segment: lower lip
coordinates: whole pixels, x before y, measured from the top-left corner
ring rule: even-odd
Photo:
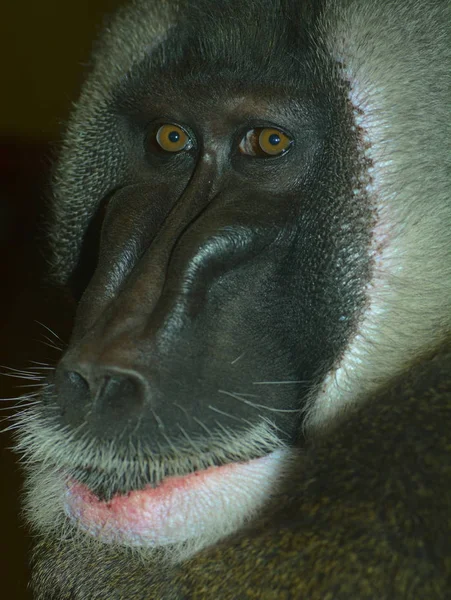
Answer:
[[[220,467],[213,467],[181,477],[169,477],[156,488],[150,486],[122,495],[114,496],[109,502],[101,501],[85,486],[76,482],[70,482],[67,487],[65,502],[65,512],[81,529],[107,543],[119,543],[131,546],[158,546],[183,542],[219,529],[227,534],[237,528],[267,502],[268,498],[276,489],[287,455],[287,450],[278,450],[266,456],[243,463],[234,463]]]

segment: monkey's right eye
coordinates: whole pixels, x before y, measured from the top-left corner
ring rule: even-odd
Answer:
[[[187,132],[179,126],[174,124],[164,124],[157,130],[155,138],[159,146],[166,152],[178,152],[191,149],[193,145],[193,142]]]

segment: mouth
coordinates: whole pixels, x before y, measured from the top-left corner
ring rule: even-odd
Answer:
[[[64,501],[65,513],[80,529],[104,542],[130,546],[151,547],[182,543],[201,537],[221,537],[232,532],[257,513],[277,490],[290,455],[287,449],[279,449],[265,456],[244,462],[231,463],[221,466],[213,466],[181,476],[172,476],[165,478],[157,485],[149,484],[140,489],[114,495],[108,500],[101,499],[84,484],[72,479],[67,482]]]
[[[98,465],[94,466],[70,466],[66,472],[67,478],[87,489],[100,501],[109,504],[114,497],[127,497],[130,493],[145,489],[158,489],[169,481],[177,479],[182,480],[186,477],[206,471],[211,467],[219,468],[237,462],[245,462],[245,460],[220,458],[211,453],[193,460],[191,456],[175,459],[167,457],[144,461],[118,459],[116,466],[103,468]],[[246,463],[250,461],[255,456],[247,458]]]

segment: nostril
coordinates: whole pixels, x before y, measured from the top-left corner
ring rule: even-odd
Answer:
[[[56,398],[61,408],[61,417],[64,423],[72,427],[77,427],[84,424],[97,430],[97,435],[118,433],[123,431],[125,425],[132,425],[138,419],[143,409],[145,398],[145,383],[141,375],[133,370],[120,369],[114,366],[90,364],[78,364],[76,369],[66,369],[61,365],[57,372],[55,383]]]
[[[71,389],[73,393],[78,393],[82,395],[89,394],[89,384],[87,380],[79,373],[75,371],[67,371],[63,373],[63,378],[66,383],[65,387]]]
[[[95,399],[95,407],[98,412],[120,419],[132,416],[135,411],[142,408],[144,397],[144,391],[141,382],[129,375],[119,375],[118,374],[105,376],[98,387]]]
[[[56,398],[61,409],[61,414],[65,423],[76,426],[82,423],[84,419],[91,402],[91,392],[89,383],[87,377],[85,377],[78,371],[59,368],[56,375],[55,386]]]

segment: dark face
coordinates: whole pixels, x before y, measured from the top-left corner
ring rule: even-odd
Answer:
[[[278,437],[290,444],[296,440],[307,394],[333,366],[346,346],[364,303],[364,289],[369,277],[368,250],[372,218],[364,187],[357,135],[350,134],[351,118],[344,84],[338,82],[335,88],[316,76],[316,70],[291,64],[282,51],[269,69],[249,58],[248,73],[238,75],[224,57],[205,68],[189,39],[178,54],[159,68],[144,61],[112,97],[109,109],[115,116],[115,131],[102,133],[102,144],[114,139],[113,150],[126,165],[122,181],[107,192],[93,225],[78,270],[78,281],[89,281],[80,301],[72,342],[57,371],[48,413],[58,426],[67,426],[75,439],[92,440],[127,456],[138,446],[149,456],[166,456],[166,473],[179,473],[173,458],[196,449],[208,456],[207,464],[220,464],[264,454],[271,449],[255,442],[251,450],[216,451],[215,442],[231,432],[239,440],[264,422],[277,430]],[[160,479],[149,469],[126,482],[112,479],[100,487],[89,469],[79,468],[73,474],[105,496]],[[322,65],[335,78],[333,65]]]

